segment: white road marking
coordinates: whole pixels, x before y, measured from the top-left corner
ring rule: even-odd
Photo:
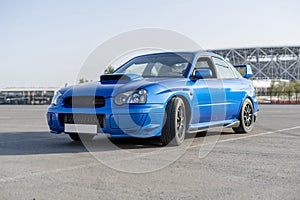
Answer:
[[[5,120],[13,118],[11,117],[6,117],[0,116],[0,120]]]
[[[280,132],[288,131],[298,129],[300,129],[300,126],[294,126],[296,127],[292,127],[278,130],[274,131],[270,131],[262,133],[255,134],[251,135],[252,134],[248,135],[234,138],[230,138],[217,141],[217,143],[222,143],[234,141],[244,139],[255,137],[266,135],[267,135]],[[198,147],[204,145],[209,145],[214,143],[206,143],[204,144],[199,144],[191,146],[189,147],[192,148]]]
[[[27,139],[19,140],[5,141],[1,141],[0,144],[17,143],[19,143],[22,142],[20,143],[35,141],[39,141],[46,140],[55,139],[53,138],[32,138],[34,139],[30,139],[26,140]],[[1,136],[1,132],[0,134]]]
[[[25,179],[32,176],[39,176],[48,174],[53,173],[57,173],[65,171],[69,171],[79,169],[85,168],[86,167],[95,166],[99,165],[99,162],[95,163],[92,163],[81,165],[74,166],[70,167],[63,168],[51,170],[38,172],[35,172],[23,175],[19,175],[12,177],[8,177],[2,178],[0,179],[0,183],[8,182],[9,181],[13,181],[17,179]]]
[[[211,145],[217,145],[218,143],[222,143],[234,141],[244,139],[255,137],[272,134],[275,133],[292,130],[299,129],[300,127],[300,126],[296,126],[294,127],[286,128],[274,131],[270,131],[256,134],[243,136],[239,137],[231,138],[220,140],[218,140],[214,142],[210,142],[202,143],[190,146],[186,149],[189,149],[199,147],[203,147]],[[142,153],[141,154],[135,155],[131,157],[118,158],[116,161],[117,162],[134,159],[142,158],[147,156]],[[169,152],[175,151],[179,150],[175,147],[172,147],[166,150]]]
[[[101,163],[97,162],[95,163],[91,163],[80,165],[69,167],[56,169],[52,170],[37,172],[27,174],[23,175],[17,175],[19,176],[1,178],[0,181],[0,183],[3,183],[16,180],[19,179],[24,179],[28,178],[32,176],[39,176],[54,173],[58,173],[60,172],[73,170],[80,169],[87,167],[93,166],[97,166]],[[285,131],[295,130],[296,129],[300,129],[300,126],[296,126],[294,127],[286,128],[274,131],[270,131],[262,133],[244,136],[235,138],[231,138],[217,141],[217,143],[222,143],[234,141],[244,139],[261,136],[277,133]],[[210,145],[214,143],[206,143],[204,144],[200,144],[191,146],[188,148],[193,148],[198,147],[204,145]],[[170,151],[176,150],[174,149],[170,149]],[[133,156],[136,157],[138,156]]]

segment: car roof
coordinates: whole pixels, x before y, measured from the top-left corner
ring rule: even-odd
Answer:
[[[224,59],[223,58],[223,57],[219,55],[212,52],[206,51],[177,51],[171,52],[172,51],[168,52],[160,52],[156,53],[144,54],[136,57],[149,56],[151,56],[167,54],[180,54],[178,55],[187,54],[191,54],[198,57],[199,56],[207,56],[211,57],[212,56],[220,58]]]

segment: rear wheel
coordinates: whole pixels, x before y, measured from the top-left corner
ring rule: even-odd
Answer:
[[[237,133],[248,133],[252,131],[254,126],[254,111],[252,102],[248,99],[244,99],[246,100],[244,101],[241,109],[239,118],[240,122],[240,123],[239,127],[232,129]]]
[[[84,134],[72,133],[68,133],[69,137],[74,141],[88,141],[92,140],[95,135],[91,134]]]
[[[166,111],[166,120],[162,130],[162,134],[160,138],[161,141],[163,145],[165,145],[169,144],[178,146],[179,145],[184,141],[186,130],[187,121],[185,105],[182,99],[177,97],[173,97],[170,101],[167,106]]]

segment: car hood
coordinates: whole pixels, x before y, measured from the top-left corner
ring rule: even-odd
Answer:
[[[111,75],[105,75],[101,76],[100,81],[89,83],[81,84],[64,88],[60,90],[63,94],[64,97],[69,96],[102,96],[106,98],[113,96],[121,92],[143,88],[147,89],[147,88],[155,86],[156,90],[151,90],[156,93],[159,93],[174,87],[177,87],[185,85],[187,80],[184,78],[144,78],[140,76],[136,75],[113,74]]]

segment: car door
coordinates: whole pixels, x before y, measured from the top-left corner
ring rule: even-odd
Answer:
[[[194,65],[194,69],[192,73],[192,77],[195,70],[203,68],[209,68],[212,73],[212,77],[194,80],[193,85],[194,90],[194,94],[192,124],[200,123],[199,125],[204,123],[220,121],[224,117],[224,113],[225,109],[224,104],[226,100],[224,91],[221,85],[222,82],[217,78],[217,74],[213,63],[210,57],[200,56]]]
[[[216,70],[218,78],[221,81],[220,86],[221,84],[224,89],[225,95],[225,104],[224,104],[226,108],[224,115],[225,120],[236,118],[239,113],[239,109],[242,102],[241,101],[244,97],[246,92],[242,90],[241,80],[239,79],[229,64],[221,58],[213,57],[212,59],[214,63]]]

